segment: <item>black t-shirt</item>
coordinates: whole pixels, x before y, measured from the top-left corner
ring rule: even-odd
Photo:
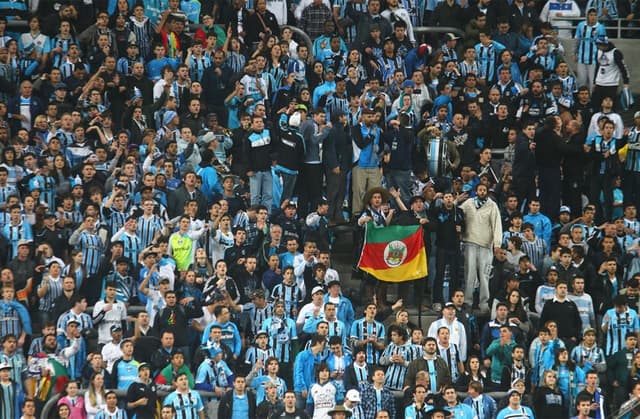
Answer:
[[[157,399],[156,391],[157,392],[156,384],[152,381],[148,384],[137,381],[130,385],[127,391],[127,402],[134,402],[144,397],[148,399],[147,404],[143,406],[138,406],[132,409],[128,409],[130,416],[134,416],[138,419],[155,419],[156,415]]]

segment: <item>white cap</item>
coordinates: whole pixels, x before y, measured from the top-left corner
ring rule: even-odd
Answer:
[[[1,362],[3,363],[0,363],[0,370],[7,369],[12,369],[12,366],[9,364],[5,362]]]
[[[355,402],[361,402],[361,400],[360,395],[358,391],[354,389],[350,389],[346,394],[345,398],[350,401]]]
[[[317,294],[315,293],[320,292],[324,294],[324,288],[320,286],[317,286],[313,288],[311,294],[312,295]]]

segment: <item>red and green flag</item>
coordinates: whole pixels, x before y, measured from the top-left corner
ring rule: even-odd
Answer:
[[[427,257],[423,237],[423,229],[420,225],[376,227],[371,222],[366,225],[365,240],[358,265],[360,269],[383,281],[394,282],[402,282],[419,279],[427,276]]]

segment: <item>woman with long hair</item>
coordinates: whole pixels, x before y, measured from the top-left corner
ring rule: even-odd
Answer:
[[[464,373],[460,375],[455,384],[456,390],[462,392],[467,392],[469,383],[474,382],[478,382],[482,384],[485,392],[488,391],[486,387],[490,387],[491,383],[487,377],[480,359],[477,355],[470,355],[466,363]]]
[[[274,77],[275,83],[274,90],[276,91],[282,86],[283,80],[287,75],[287,71],[286,62],[283,62],[283,54],[281,46],[279,44],[275,44],[271,49],[268,57],[267,66],[266,70]]]
[[[63,196],[71,192],[71,181],[72,183],[71,168],[67,160],[62,154],[59,154],[54,157],[53,164],[53,170],[51,171],[51,175],[54,179],[56,183],[56,192],[59,196]]]
[[[336,406],[336,395],[337,391],[335,386],[330,380],[330,370],[328,366],[324,361],[316,367],[316,375],[315,373],[316,382],[309,390],[309,398],[307,402],[307,413],[314,419],[323,419],[327,417],[327,413]]]
[[[102,410],[106,407],[106,401],[104,383],[104,376],[100,373],[94,373],[90,378],[89,386],[85,396],[85,407],[87,414],[87,419],[94,419],[98,412]]]
[[[209,297],[213,297],[215,293],[222,294],[222,291],[226,291],[231,299],[236,304],[238,304],[241,296],[240,291],[235,281],[231,277],[227,275],[227,265],[225,261],[221,259],[216,262],[215,267],[215,274],[206,281],[203,290],[203,299],[205,300]]]
[[[552,370],[546,370],[543,375],[543,378],[541,384],[536,390],[534,396],[535,417],[548,418],[563,418],[568,417],[568,411],[565,405],[564,396],[558,387],[558,380],[557,373]]]
[[[311,67],[311,72],[308,67],[306,75],[308,83],[308,88],[312,93],[315,89],[315,88],[324,83],[324,64],[320,61],[315,61]],[[300,101],[297,103],[301,103]]]
[[[531,326],[527,312],[524,306],[521,293],[519,289],[512,289],[509,293],[505,302],[507,304],[508,314],[508,319],[513,319],[513,323],[516,323],[525,336],[529,333]]]
[[[80,289],[83,282],[87,277],[87,272],[82,260],[83,255],[81,250],[77,249],[73,249],[71,252],[71,256],[69,264],[64,267],[63,271],[63,275],[68,276],[74,278],[76,285],[76,289]]]
[[[298,95],[297,102],[300,105],[305,105],[308,109],[312,109],[312,105],[311,100],[312,102],[311,89],[308,87],[304,87],[302,88],[301,88]]]
[[[2,151],[2,162],[0,165],[1,167],[5,167],[8,171],[7,185],[11,187],[17,188],[18,184],[22,179],[24,175],[24,171],[22,167],[16,162],[16,152],[14,146],[7,146]]]
[[[70,412],[69,419],[86,419],[87,415],[85,408],[84,397],[78,394],[79,388],[79,382],[71,379],[65,386],[65,388],[58,402],[58,406],[65,404],[70,408]]]
[[[564,397],[564,401],[565,407],[569,409],[569,412],[573,412],[574,408],[575,398],[579,392],[585,385],[585,372],[571,361],[569,355],[569,351],[565,348],[561,348],[556,353],[554,368],[557,374],[557,384]]]

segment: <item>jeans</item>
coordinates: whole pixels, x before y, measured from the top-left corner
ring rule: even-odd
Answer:
[[[285,199],[289,199],[293,196],[295,185],[296,185],[297,175],[288,174],[286,173],[280,172],[281,177],[282,175],[283,183],[281,201],[280,203],[284,202]]]
[[[437,260],[436,265],[437,272],[434,279],[432,299],[433,303],[444,303],[450,300],[451,294],[460,287],[458,278],[458,274],[460,257],[459,250],[450,250],[439,248],[438,247],[436,259]],[[446,265],[449,264],[449,297],[446,301],[443,295],[443,288]]]
[[[328,216],[331,221],[342,221],[344,218],[342,210],[346,189],[346,178],[347,174],[346,171],[341,170],[339,174],[335,174],[329,170],[326,173],[326,180],[327,198],[329,205],[329,211]]]
[[[401,198],[405,205],[408,204],[409,200],[411,197],[411,180],[410,176],[411,172],[410,170],[404,170],[390,169],[387,182],[389,187],[393,187],[399,189],[401,193]]]
[[[273,179],[271,171],[257,171],[249,178],[250,185],[251,205],[264,205],[271,213],[272,201],[272,197]]]
[[[480,246],[474,243],[466,242],[464,259],[465,263],[465,275],[466,279],[465,288],[465,303],[471,308],[473,304],[473,297],[474,289],[478,286],[480,290],[479,297],[479,305],[481,310],[488,310],[489,290],[489,279],[492,268],[493,253],[493,249]]]

